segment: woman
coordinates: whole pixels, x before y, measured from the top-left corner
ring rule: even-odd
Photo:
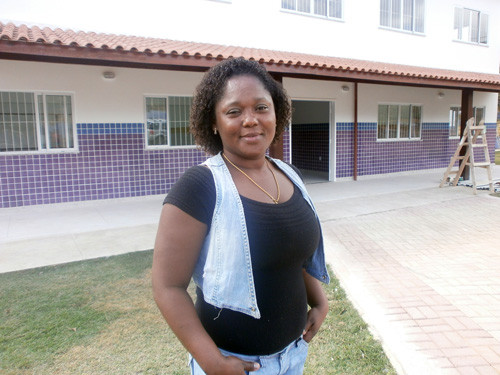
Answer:
[[[308,344],[320,327],[328,312],[328,302],[319,281],[330,282],[325,265],[320,224],[311,201],[296,170],[284,162],[266,157],[266,150],[280,136],[290,119],[291,111],[290,100],[282,88],[258,63],[239,58],[222,61],[206,73],[194,97],[191,115],[191,129],[198,145],[213,156],[201,165],[190,168],[171,189],[165,201],[161,216],[155,245],[153,265],[153,287],[156,303],[172,330],[190,353],[191,374],[246,374],[255,371],[259,374],[302,374]],[[194,305],[186,290],[192,276],[196,286],[197,299]]]

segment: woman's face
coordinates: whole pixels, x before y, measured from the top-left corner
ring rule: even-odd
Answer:
[[[223,95],[216,105],[215,109],[216,121],[215,127],[221,137],[224,153],[234,162],[244,159],[256,159],[264,156],[266,151],[274,139],[276,127],[276,117],[272,97],[258,78],[248,75],[234,77],[228,80]]]

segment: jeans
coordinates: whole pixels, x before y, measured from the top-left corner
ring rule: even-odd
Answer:
[[[285,348],[279,352],[274,354],[261,356],[243,355],[230,352],[220,349],[221,353],[225,356],[235,356],[245,361],[258,362],[262,367],[258,370],[253,372],[246,372],[246,374],[265,375],[302,375],[308,351],[308,344],[301,336],[299,339],[295,340]],[[191,355],[190,357],[190,363],[191,375],[205,375],[205,373]]]

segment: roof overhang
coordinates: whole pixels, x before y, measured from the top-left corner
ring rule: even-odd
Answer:
[[[30,29],[25,26],[26,31],[22,34],[22,28],[9,24],[11,30],[7,33],[6,26],[0,23],[0,59],[91,65],[202,72],[224,59],[239,56],[255,60],[265,65],[270,73],[287,77],[311,79],[348,81],[352,82],[455,89],[469,89],[494,92],[500,92],[500,75],[466,72],[382,63],[293,53],[206,44],[120,36],[113,36],[115,40],[122,41],[110,47],[103,40],[111,35],[66,32],[59,29],[55,32],[47,28],[42,31],[36,28]],[[46,33],[57,33],[67,37],[49,40]],[[82,35],[88,39],[92,38],[93,43],[82,44],[77,42]],[[37,31],[45,35],[32,41]],[[140,42],[141,48],[134,45],[138,38]],[[156,47],[159,43],[163,48]]]

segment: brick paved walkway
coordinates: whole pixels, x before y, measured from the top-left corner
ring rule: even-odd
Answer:
[[[421,204],[413,207],[404,207],[349,217],[334,217],[335,203],[321,211],[329,261],[351,300],[372,328],[401,374],[429,375],[440,374],[452,375],[500,374],[500,199],[483,192],[474,197],[469,191],[448,191],[452,199]],[[391,196],[380,196],[380,200],[391,200]],[[427,190],[418,192],[424,197]]]

